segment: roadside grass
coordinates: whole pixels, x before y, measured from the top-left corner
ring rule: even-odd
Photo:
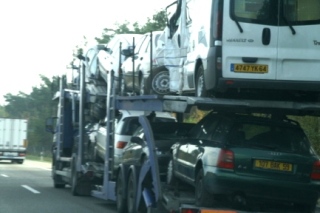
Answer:
[[[51,162],[52,161],[51,157],[43,157],[41,158],[40,156],[32,155],[28,155],[27,153],[26,158],[26,159],[31,160],[38,161]]]

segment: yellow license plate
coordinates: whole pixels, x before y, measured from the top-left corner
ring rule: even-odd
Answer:
[[[262,160],[255,160],[254,162],[254,166],[255,168],[259,168],[273,170],[284,171],[291,172],[293,168],[292,164],[288,163],[278,162],[274,161]]]
[[[231,64],[231,70],[232,72],[249,73],[268,73],[268,65],[250,64]]]

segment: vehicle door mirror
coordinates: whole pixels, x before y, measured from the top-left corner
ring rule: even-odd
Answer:
[[[141,140],[141,138],[136,136],[132,136],[130,141],[131,143],[135,143],[142,146],[143,144],[144,146],[144,142],[142,138]]]
[[[57,117],[51,117],[46,119],[46,123],[45,127],[46,131],[51,133],[54,134],[56,132],[54,128],[56,125],[55,126],[57,119]]]

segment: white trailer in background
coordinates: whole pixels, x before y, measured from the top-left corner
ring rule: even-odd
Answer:
[[[27,131],[28,121],[24,119],[23,119],[0,118],[0,160],[11,160],[12,162],[16,162],[22,164],[24,161],[26,155],[27,141]]]

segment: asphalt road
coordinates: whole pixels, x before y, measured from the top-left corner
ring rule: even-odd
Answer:
[[[20,212],[27,213],[92,213],[90,212],[99,213],[101,212],[116,213],[116,208],[114,203],[108,203],[108,202],[94,197],[72,196],[69,186],[64,189],[55,189],[53,186],[51,176],[51,165],[47,163],[26,160],[24,164],[13,164],[8,161],[0,161],[0,213],[16,213]]]
[[[115,204],[96,198],[88,196],[72,196],[70,186],[63,189],[54,189],[51,177],[51,164],[49,163],[26,160],[24,164],[13,164],[8,161],[0,161],[0,213],[16,213],[20,212],[27,213],[92,213],[90,212],[99,213],[117,213]],[[284,209],[275,211],[273,212],[284,213],[292,212]],[[318,208],[316,213],[320,213],[320,208]]]

